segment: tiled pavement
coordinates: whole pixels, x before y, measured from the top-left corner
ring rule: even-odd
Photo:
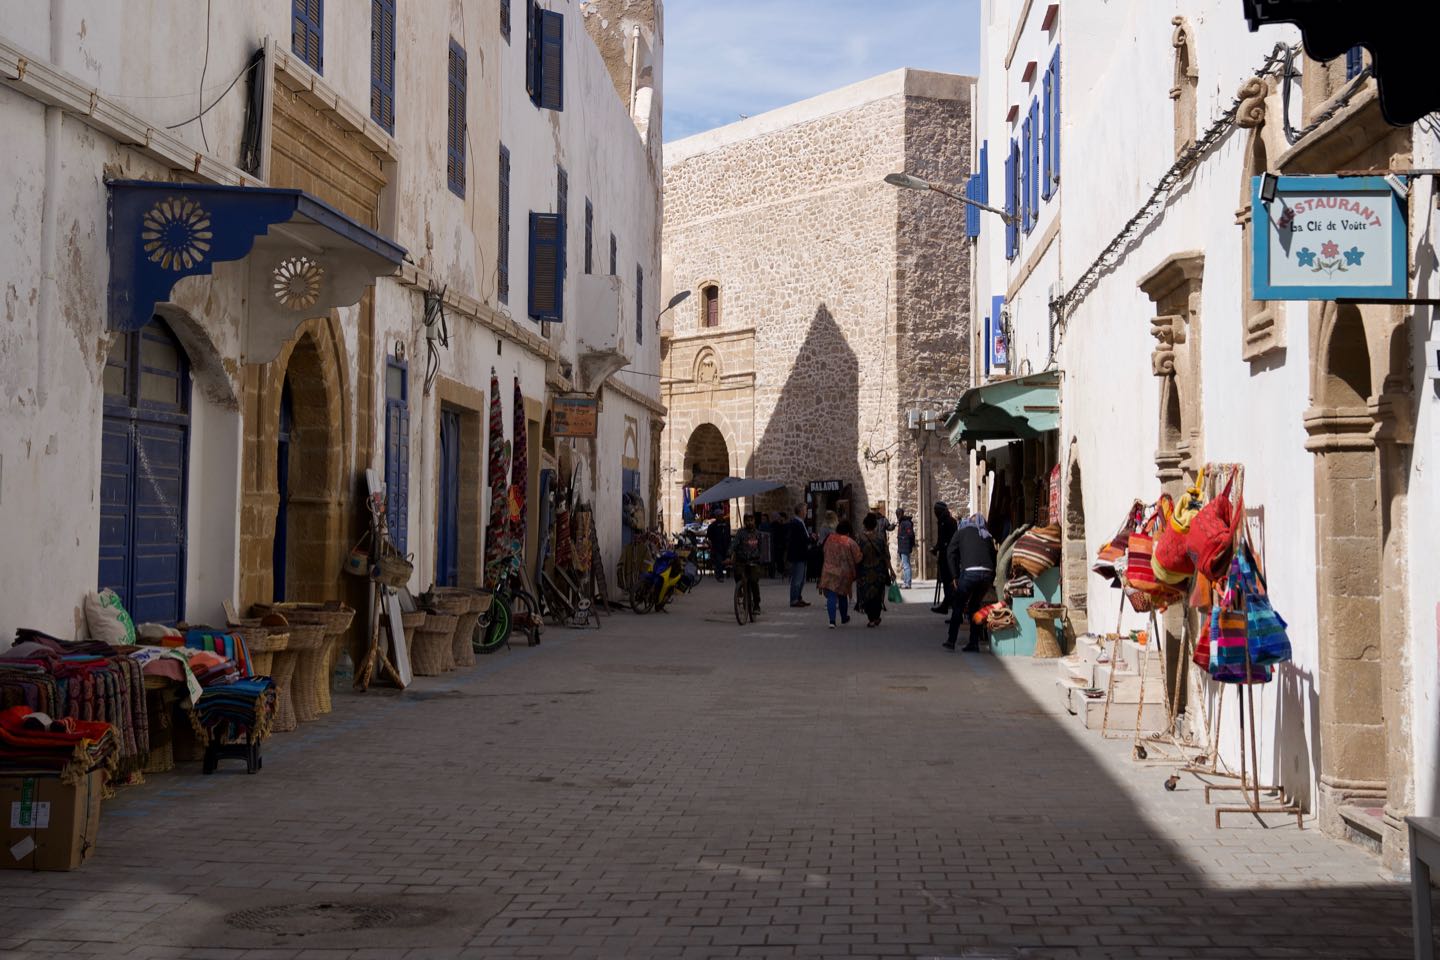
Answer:
[[[1126,744],[1100,741],[1059,712],[1050,690],[1053,666],[940,651],[941,621],[918,603],[893,610],[882,629],[824,629],[822,612],[785,609],[780,586],[767,586],[768,615],[744,631],[729,618],[729,589],[709,583],[665,615],[614,615],[599,632],[547,631],[543,645],[484,658],[475,670],[419,682],[410,692],[339,696],[333,716],[272,741],[263,773],[248,777],[233,763],[207,778],[192,766],[128,790],[105,806],[99,854],[74,874],[0,873],[0,955],[225,958],[619,957],[1368,958],[1409,956],[1407,893],[1368,856],[1276,818],[1268,831],[1238,816],[1217,833],[1194,779],[1165,793],[1164,771],[1131,763]],[[297,910],[290,933],[240,928],[235,912],[273,907]],[[355,933],[351,917],[365,910],[376,926]]]

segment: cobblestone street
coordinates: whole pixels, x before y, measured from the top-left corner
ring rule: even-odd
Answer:
[[[1165,793],[1166,769],[1131,763],[1126,742],[1101,742],[1058,708],[1052,664],[944,653],[941,620],[917,600],[889,613],[882,629],[825,629],[823,607],[785,609],[782,587],[767,584],[764,620],[742,631],[731,618],[729,586],[708,582],[665,615],[608,617],[598,633],[548,629],[542,646],[499,653],[467,672],[418,681],[410,692],[339,696],[334,715],[274,740],[256,777],[230,762],[210,778],[190,764],[106,803],[98,855],[74,874],[0,873],[0,954],[210,958],[367,957],[760,957],[847,956],[1083,958],[1406,957],[1410,946],[1408,889],[1382,874],[1377,860],[1275,817],[1269,830],[1236,816],[1217,832],[1194,778]],[[302,915],[288,935],[237,911],[329,903]],[[371,928],[347,932],[362,911]]]

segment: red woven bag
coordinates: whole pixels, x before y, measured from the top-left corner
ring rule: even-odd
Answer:
[[[1216,582],[1226,577],[1233,554],[1236,531],[1243,516],[1243,498],[1238,497],[1233,505],[1229,497],[1234,481],[1233,473],[1222,493],[1203,507],[1192,521],[1186,539],[1186,547],[1194,569]]]
[[[1163,581],[1172,584],[1181,584],[1195,573],[1195,565],[1187,550],[1187,535],[1177,525],[1173,517],[1173,502],[1168,494],[1161,496],[1160,511],[1163,518],[1158,525],[1152,565],[1156,576]]]

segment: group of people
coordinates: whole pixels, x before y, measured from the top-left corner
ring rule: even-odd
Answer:
[[[734,575],[748,584],[755,612],[760,610],[760,580],[763,574],[789,574],[791,607],[810,607],[804,596],[813,554],[819,554],[818,587],[824,598],[830,628],[850,623],[850,601],[853,592],[857,609],[866,615],[868,627],[879,626],[889,587],[898,581],[910,589],[913,575],[912,555],[916,545],[915,521],[902,508],[893,522],[877,510],[866,514],[857,533],[849,519],[827,509],[813,533],[806,521],[806,505],[800,502],[792,515],[782,510],[773,521],[768,513],[744,514],[741,528],[733,533],[727,520],[716,519],[707,532],[713,557],[717,558],[717,576],[723,576],[723,558],[728,558]],[[949,615],[945,649],[956,650],[961,624],[969,626],[964,652],[979,650],[985,627],[974,620],[995,578],[996,546],[983,515],[975,513],[958,522],[943,501],[934,505],[937,536],[935,552],[943,600],[931,610]],[[896,530],[900,576],[892,566],[887,534]]]

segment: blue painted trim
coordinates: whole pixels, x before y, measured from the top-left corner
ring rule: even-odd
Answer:
[[[1278,180],[1275,203],[1268,207],[1260,201],[1261,176],[1254,176],[1251,185],[1252,217],[1252,299],[1261,301],[1363,299],[1381,300],[1402,299],[1407,296],[1408,274],[1408,227],[1405,208],[1384,177],[1294,176],[1280,176]],[[1389,198],[1392,207],[1391,268],[1392,282],[1386,285],[1325,286],[1275,285],[1268,282],[1271,270],[1268,218],[1287,192],[1320,193],[1379,193]]]
[[[361,249],[398,266],[406,254],[406,249],[299,189],[159,182],[142,180],[107,180],[109,196],[108,239],[110,258],[108,305],[110,329],[128,331],[141,328],[152,320],[155,303],[167,301],[175,283],[186,276],[212,274],[214,263],[240,260],[249,255],[256,239],[267,233],[272,226],[302,220],[312,222]],[[151,258],[167,248],[145,249],[156,233],[147,223],[147,217],[174,232],[168,235],[175,250],[200,254],[188,265],[173,261],[169,267]],[[179,213],[188,201],[188,212]]]

